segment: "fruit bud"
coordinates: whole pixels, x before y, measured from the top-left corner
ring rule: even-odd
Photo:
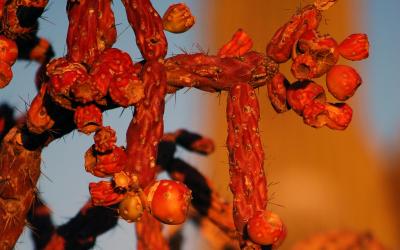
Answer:
[[[189,8],[183,3],[177,3],[179,4],[174,4],[170,6],[169,7],[165,13],[162,20],[164,29],[170,32],[175,33],[182,33],[188,30],[193,26],[195,22],[195,18],[191,13]]]
[[[138,195],[128,193],[125,197],[120,203],[118,209],[118,213],[122,218],[128,222],[134,222],[138,221],[141,217],[143,213],[143,206],[141,201]]]
[[[272,245],[272,249],[278,248],[282,243],[286,236],[286,228],[281,219],[278,215],[270,211],[257,211],[254,216],[250,218],[247,224],[247,232],[250,239],[251,240],[256,243],[264,246],[268,245]]]
[[[326,79],[327,87],[329,92],[337,99],[341,101],[344,101],[353,96],[355,92],[362,82],[362,80],[360,76],[355,69],[349,66],[343,65],[335,65],[327,74]]]
[[[363,60],[369,56],[369,45],[368,36],[365,34],[360,33],[358,34],[352,34],[348,36],[345,40],[343,40],[339,46],[339,51],[340,55],[349,60],[355,61],[359,60]]]
[[[81,133],[89,134],[98,130],[102,125],[102,113],[100,109],[95,105],[93,104],[89,104],[91,105],[83,106],[78,106],[76,109],[74,116],[74,121],[77,127],[78,131],[83,132]]]
[[[149,205],[151,214],[156,218],[162,222],[166,224],[174,225],[183,223],[186,219],[187,213],[189,208],[191,197],[191,190],[187,186],[180,182],[169,180],[162,180],[153,183],[147,188],[146,188],[145,192],[147,195],[147,201]]]

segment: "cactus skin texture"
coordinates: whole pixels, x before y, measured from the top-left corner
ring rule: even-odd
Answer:
[[[267,184],[263,168],[264,164],[264,152],[262,148],[258,126],[260,114],[258,101],[254,90],[248,83],[238,83],[233,86],[228,95],[227,108],[228,133],[227,144],[229,155],[230,188],[233,194],[233,214],[235,225],[241,238],[240,243],[242,249],[259,249],[261,248],[249,240],[245,232],[247,221],[258,211],[263,211],[267,205]]]
[[[160,58],[164,58],[167,52],[167,41],[163,29],[162,19],[154,8],[149,0],[122,0],[126,10],[128,20],[133,29],[135,33],[136,38],[136,42],[141,53],[145,60],[152,60]]]

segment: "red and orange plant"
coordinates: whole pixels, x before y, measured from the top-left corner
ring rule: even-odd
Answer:
[[[1,33],[0,38],[0,87],[6,87],[12,77],[11,67],[17,58],[35,60],[42,64],[35,78],[38,92],[24,118],[17,122],[7,114],[6,107],[0,109],[0,133],[2,141],[0,155],[0,249],[12,249],[28,218],[31,224],[39,229],[34,238],[37,249],[87,249],[93,246],[97,236],[115,226],[118,217],[135,223],[139,249],[170,249],[162,234],[162,224],[182,224],[193,208],[200,217],[208,219],[239,244],[241,249],[277,249],[284,239],[287,230],[281,218],[268,207],[268,188],[264,167],[264,154],[258,126],[260,115],[258,99],[254,89],[267,85],[269,101],[279,114],[291,109],[303,118],[305,124],[318,128],[325,126],[342,131],[349,125],[352,117],[352,108],[344,102],[333,103],[327,102],[324,88],[313,80],[326,74],[327,89],[338,101],[345,101],[353,95],[361,83],[361,78],[355,69],[344,65],[336,65],[340,56],[350,60],[362,60],[368,56],[368,37],[364,34],[353,34],[340,43],[330,36],[317,33],[323,11],[334,4],[333,0],[320,0],[301,9],[279,28],[266,46],[266,53],[252,51],[252,39],[240,28],[215,56],[202,53],[181,54],[166,58],[168,44],[164,31],[179,33],[189,30],[196,20],[184,3],[171,5],[162,18],[148,0],[122,0],[143,61],[133,62],[130,55],[112,46],[117,38],[111,0],[68,0],[67,5],[68,20],[67,52],[64,57],[54,59],[50,44],[45,39],[36,37],[37,21],[47,4],[47,0],[9,0],[0,2]],[[228,126],[227,148],[229,155],[230,188],[233,194],[233,204],[226,203],[214,188],[211,181],[188,164],[173,155],[177,146],[204,155],[211,154],[215,148],[212,140],[185,130],[164,134],[163,120],[165,96],[187,87],[210,92],[228,91],[226,115]],[[71,221],[56,228],[51,222],[48,208],[37,199],[36,186],[39,175],[42,149],[56,139],[76,130],[89,135],[94,133],[94,143],[85,154],[85,171],[105,180],[88,184],[91,198]],[[102,112],[117,107],[134,107],[134,114],[126,133],[126,146],[116,146],[116,132],[108,125],[103,123]],[[279,70],[279,65],[291,61],[291,72],[297,80],[291,84]],[[166,171],[172,180],[156,180],[157,174]]]

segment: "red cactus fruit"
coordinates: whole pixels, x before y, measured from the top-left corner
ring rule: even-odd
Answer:
[[[361,85],[362,81],[361,77],[355,69],[349,66],[343,65],[334,65],[328,73],[326,77],[326,82],[328,90],[335,98],[341,101],[344,101],[353,96],[358,87]]]
[[[334,39],[328,35],[321,35],[314,30],[309,30],[304,33],[299,39],[296,44],[293,48],[292,56],[295,61],[299,55],[306,55],[311,56],[316,65],[313,68],[311,78],[316,78],[321,76],[327,72],[332,66],[336,64],[339,58],[338,45],[335,39]]]
[[[266,51],[267,55],[277,63],[281,63],[285,62],[290,58],[293,46],[300,36],[306,31],[310,30],[317,29],[322,17],[320,11],[313,6],[312,5],[308,5],[301,10],[298,14],[292,16],[291,20],[279,29],[278,29],[267,46]]]
[[[353,34],[349,35],[346,39],[341,42],[339,46],[339,51],[340,55],[349,60],[355,61],[362,60],[368,57],[369,55],[369,45],[368,36],[365,34],[360,33],[356,34]]]
[[[77,127],[78,131],[83,132],[81,133],[89,134],[98,130],[102,125],[102,113],[100,109],[96,105],[92,104],[84,106],[78,106],[75,111],[74,117],[74,121]]]
[[[109,93],[112,100],[119,105],[123,107],[127,107],[132,105],[140,101],[144,96],[144,87],[142,81],[136,76],[130,73],[126,73],[113,78],[110,84],[109,89]]]
[[[11,66],[14,64],[18,56],[18,49],[16,43],[12,40],[2,35],[0,35],[0,61],[4,62]]]
[[[98,130],[96,132],[94,136],[94,140],[95,144],[94,143],[94,148],[97,152],[104,153],[111,151],[115,148],[115,144],[117,139],[115,131],[109,126],[105,126],[107,127],[102,127]]]
[[[98,153],[94,151],[93,147],[90,147],[85,154],[85,170],[95,176],[100,177],[106,177],[122,171],[126,160],[126,155],[124,149],[121,147],[115,147],[111,152],[103,154]]]
[[[13,75],[10,65],[2,61],[0,61],[0,89],[5,87],[9,84],[12,79]]]
[[[252,49],[253,43],[252,39],[248,36],[248,34],[241,29],[238,29],[233,36],[230,41],[220,48],[219,53],[218,51],[218,56],[223,57],[238,57],[245,54],[246,53]]]
[[[287,95],[287,88],[290,84],[283,74],[279,73],[274,76],[272,80],[267,82],[267,86],[268,96],[271,103],[274,109],[277,113],[281,113],[287,111],[289,107],[287,103],[286,97]]]
[[[93,75],[98,74],[98,71],[103,72],[107,71],[115,75],[119,75],[128,72],[132,72],[133,68],[134,68],[132,60],[128,53],[122,51],[116,48],[108,48],[101,54],[97,57],[96,61],[93,66],[90,73]]]
[[[49,93],[52,98],[55,102],[63,107],[68,109],[72,109],[71,95],[70,91],[71,91],[72,86],[78,82],[84,82],[88,80],[88,75],[85,67],[78,63],[72,63],[63,58],[59,58],[51,61],[47,66],[47,75],[49,78]]]
[[[179,4],[174,4],[170,6],[164,14],[162,20],[164,29],[170,32],[175,33],[182,33],[188,30],[193,26],[195,22],[195,18],[192,14],[189,8],[183,3],[177,3]]]
[[[27,115],[26,121],[28,130],[32,133],[41,134],[52,127],[55,123],[53,119],[49,115],[46,108],[44,100],[47,88],[47,84],[43,84],[39,92],[33,100],[29,109]]]
[[[142,203],[138,195],[132,193],[128,193],[120,203],[118,209],[118,213],[120,217],[121,217],[128,222],[134,222],[138,221],[141,217],[144,211]]]
[[[353,112],[350,106],[345,103],[328,103],[325,108],[327,111],[327,117],[328,117],[326,126],[332,129],[339,130],[345,130],[351,121]]]
[[[336,104],[328,103],[313,102],[305,106],[303,113],[303,122],[313,127],[318,128],[326,126],[332,129],[339,130],[344,130],[348,126],[351,121],[352,117],[352,111],[351,107],[344,103],[334,103]]]
[[[308,54],[302,54],[297,56],[297,57],[293,59],[293,63],[291,67],[291,72],[296,79],[302,80],[311,79],[317,77],[317,63],[315,59],[315,58]]]
[[[150,211],[153,216],[162,222],[166,224],[174,225],[183,223],[186,219],[189,208],[191,197],[191,192],[189,188],[184,184],[180,182],[176,181],[168,180],[163,180],[155,182],[146,188],[145,192],[147,195],[147,201],[150,208]]]
[[[114,191],[114,188],[111,182],[107,181],[101,181],[97,183],[90,183],[89,186],[89,191],[91,195],[93,205],[98,206],[109,206],[115,204],[119,202],[124,198],[125,194],[121,194]]]
[[[303,110],[302,117],[303,115],[303,122],[308,125],[316,128],[320,128],[324,126],[326,123],[326,116],[325,103],[320,102],[316,101],[311,101],[311,102],[307,104]]]
[[[287,90],[287,101],[289,105],[294,111],[300,115],[302,114],[304,109],[306,105],[314,101],[318,101],[324,103],[325,101],[325,93],[323,87],[316,83],[312,81],[300,81],[292,84]]]
[[[272,249],[278,248],[282,243],[286,236],[286,228],[280,217],[276,214],[270,211],[259,211],[254,214],[254,216],[249,219],[247,226],[247,232],[249,237],[252,241],[256,243],[264,246],[268,245],[272,245]]]

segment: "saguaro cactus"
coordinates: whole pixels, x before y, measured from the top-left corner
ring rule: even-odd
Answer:
[[[172,5],[162,18],[154,8],[150,0],[122,0],[130,24],[143,60],[134,62],[128,54],[114,47],[117,36],[111,0],[68,0],[66,8],[69,22],[66,55],[52,60],[53,52],[47,40],[36,37],[37,21],[48,1],[10,0],[0,2],[0,88],[6,87],[12,77],[11,67],[16,59],[35,60],[41,63],[36,79],[38,91],[24,118],[15,121],[9,108],[0,106],[0,249],[12,249],[28,220],[36,228],[35,245],[38,249],[88,249],[94,246],[97,236],[115,226],[118,217],[135,223],[139,249],[170,249],[162,233],[162,224],[182,224],[187,216],[208,219],[227,235],[236,241],[241,249],[277,249],[286,236],[286,227],[278,215],[269,210],[267,187],[264,166],[264,152],[258,127],[260,114],[256,89],[267,84],[269,100],[276,111],[282,113],[291,109],[303,118],[304,123],[317,128],[324,126],[342,131],[350,124],[353,110],[345,103],[330,103],[326,101],[324,88],[312,79],[327,75],[327,90],[339,101],[344,101],[351,97],[362,82],[356,70],[348,66],[336,64],[340,55],[349,60],[361,60],[368,56],[368,37],[364,34],[352,34],[339,44],[329,35],[322,36],[317,31],[324,10],[333,5],[335,0],[318,1],[301,9],[286,23],[278,29],[266,46],[266,54],[252,50],[252,39],[240,28],[215,56],[203,53],[181,54],[166,58],[168,44],[164,30],[180,34],[191,28],[195,21],[188,6],[182,3]],[[227,117],[228,129],[227,146],[229,157],[230,188],[233,194],[233,204],[226,202],[213,187],[212,181],[174,154],[177,146],[206,156],[214,151],[213,140],[185,130],[164,134],[163,115],[166,95],[187,87],[212,92],[228,91]],[[105,180],[88,184],[91,198],[69,222],[58,227],[52,224],[48,207],[38,199],[36,186],[39,176],[42,149],[75,129],[87,135],[94,134],[94,143],[85,154],[85,171]],[[134,107],[134,113],[126,134],[126,146],[117,146],[115,130],[103,122],[102,112],[118,107]],[[279,65],[292,60],[291,72],[297,81],[290,83],[279,70]],[[172,180],[157,180],[158,173],[167,172]]]

